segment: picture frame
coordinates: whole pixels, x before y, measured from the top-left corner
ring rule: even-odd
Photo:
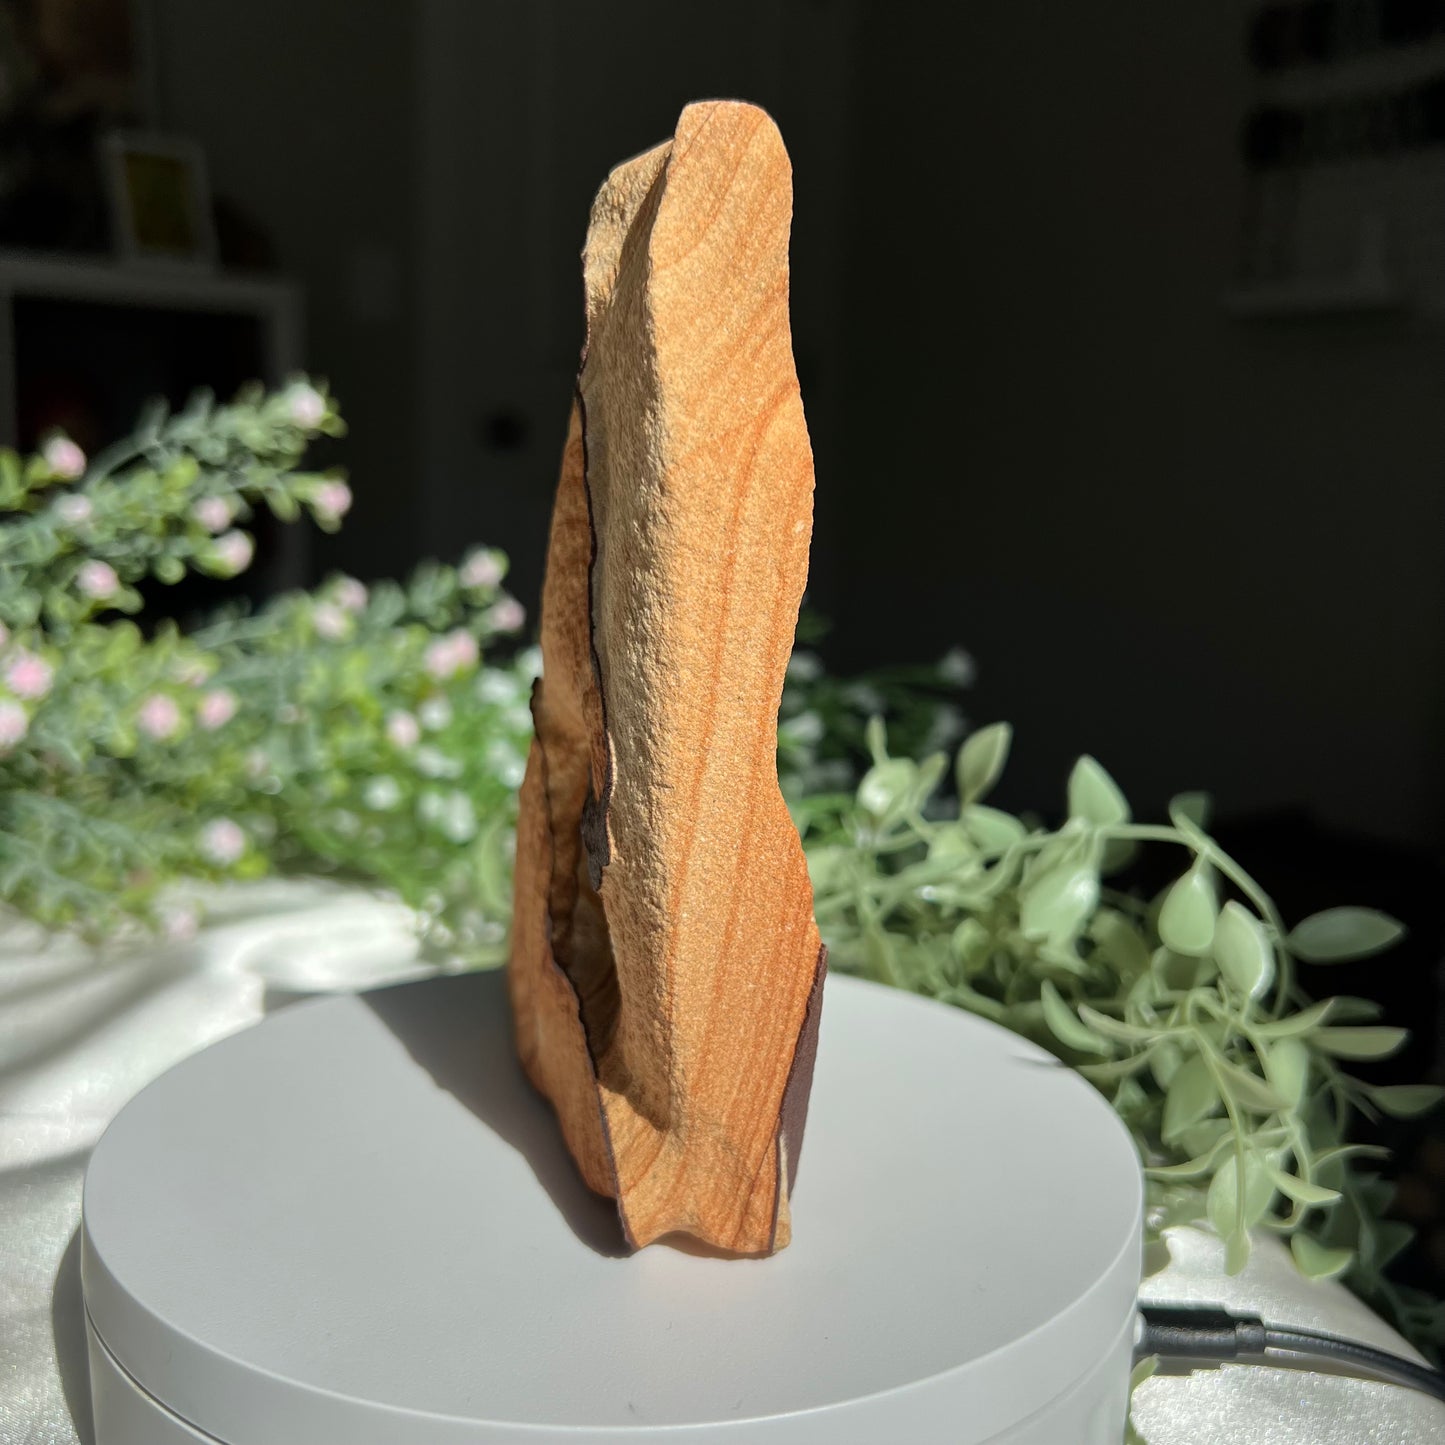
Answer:
[[[212,267],[216,261],[216,241],[204,152],[197,142],[183,137],[142,131],[114,130],[101,137],[102,161],[110,207],[115,248],[123,261],[163,266]]]

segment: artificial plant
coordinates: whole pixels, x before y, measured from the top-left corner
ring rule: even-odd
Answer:
[[[335,576],[311,593],[287,593],[255,611],[237,602],[189,633],[167,620],[139,625],[130,614],[164,609],[166,587],[194,571],[230,579],[251,566],[255,546],[246,525],[259,507],[290,523],[304,512],[332,531],[352,503],[342,475],[300,466],[308,442],[343,430],[327,391],[300,379],[271,396],[253,388],[225,407],[202,395],[176,416],[154,408],[127,442],[91,460],[62,436],[28,460],[0,451],[0,896],[45,923],[102,937],[135,922],[156,924],[174,936],[195,930],[198,911],[171,886],[180,878],[248,878],[276,869],[335,872],[383,882],[417,909],[434,939],[483,961],[500,959],[509,902],[507,847],[530,723],[526,705],[535,653],[483,668],[482,649],[520,629],[524,612],[500,587],[507,563],[500,553],[477,548],[456,567],[426,564],[404,585]]]
[[[1392,1190],[1368,1164],[1385,1151],[1353,1139],[1355,1114],[1413,1117],[1435,1106],[1443,1092],[1431,1086],[1371,1086],[1348,1073],[1349,1062],[1385,1058],[1405,1043],[1406,1030],[1379,1023],[1380,1006],[1362,998],[1305,999],[1294,979],[1296,961],[1331,964],[1388,950],[1404,931],[1396,921],[1369,908],[1337,907],[1287,927],[1265,890],[1205,832],[1207,800],[1197,793],[1176,797],[1164,825],[1135,822],[1120,788],[1094,758],[1079,758],[1068,781],[1066,821],[1055,830],[1029,823],[984,802],[1003,769],[1012,737],[1006,723],[980,728],[957,751],[954,798],[939,796],[950,766],[942,751],[919,761],[889,755],[882,725],[870,728],[873,764],[852,794],[815,795],[797,807],[814,882],[818,920],[836,966],[956,1004],[1040,1042],[1098,1086],[1130,1129],[1145,1167],[1152,1229],[1207,1219],[1225,1242],[1228,1272],[1244,1268],[1253,1230],[1285,1236],[1301,1271],[1313,1278],[1341,1275],[1418,1340],[1445,1340],[1445,1305],[1388,1280],[1383,1270],[1412,1237],[1408,1226],[1384,1217]],[[1164,846],[1180,854],[1180,875],[1160,896],[1145,899],[1110,883],[1141,845]]]

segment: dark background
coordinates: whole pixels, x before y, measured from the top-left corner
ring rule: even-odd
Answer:
[[[1262,82],[1247,53],[1252,4],[890,4],[837,0],[729,4],[348,0],[161,0],[155,39],[160,124],[203,142],[215,189],[268,234],[280,266],[305,284],[309,365],[330,377],[353,428],[346,450],[358,501],[343,535],[317,554],[371,576],[484,539],[509,550],[522,599],[533,602],[582,319],[577,255],[593,190],[610,164],[665,137],[687,99],[720,94],[757,100],[777,117],[796,165],[793,325],[819,471],[812,602],[836,623],[825,651],[838,666],[934,656],[958,642],[979,659],[974,714],[1016,722],[1015,791],[1043,806],[1080,750],[1096,752],[1143,808],[1184,787],[1209,786],[1226,812],[1304,806],[1323,821],[1371,836],[1433,844],[1445,811],[1437,747],[1445,673],[1443,329],[1414,313],[1240,321],[1222,303],[1238,276],[1251,179],[1239,143]]]
[[[330,379],[352,428],[344,449],[357,503],[340,537],[315,540],[309,566],[377,577],[484,540],[510,552],[516,592],[533,608],[582,323],[578,255],[592,193],[611,164],[666,137],[688,99],[735,95],[772,111],[795,161],[792,319],[819,481],[811,604],[834,622],[822,652],[836,669],[933,658],[958,643],[978,659],[973,719],[1010,718],[1018,732],[1003,803],[1054,810],[1074,756],[1095,753],[1145,816],[1188,787],[1216,795],[1221,835],[1294,917],[1335,902],[1370,903],[1401,915],[1413,932],[1400,954],[1309,985],[1376,993],[1419,1035],[1397,1076],[1438,1075],[1439,846],[1445,830],[1445,781],[1438,744],[1445,701],[1445,7],[1423,1],[1265,6],[1244,0],[936,3],[619,0],[154,0],[139,7],[151,125],[199,141],[233,234],[304,288],[307,366]],[[1445,1178],[1445,1143],[1407,1143],[1407,1169]],[[1424,1224],[1441,1189],[1415,1191]]]

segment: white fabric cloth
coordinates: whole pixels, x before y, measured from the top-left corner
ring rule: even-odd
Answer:
[[[92,1440],[76,1239],[84,1168],[90,1150],[111,1118],[132,1095],[175,1062],[302,994],[369,987],[426,974],[405,909],[366,894],[317,883],[287,882],[227,890],[213,901],[211,926],[192,941],[95,958],[86,949],[20,924],[0,933],[0,1445],[71,1445]],[[1151,1445],[1419,1445],[1445,1441],[1445,1406],[1394,1387],[1284,1369],[1238,1368],[1154,1378],[1138,1391],[1135,1420]],[[1171,1234],[1171,1263],[1145,1283],[1150,1300],[1204,1301],[1246,1308],[1279,1322],[1324,1328],[1405,1353],[1403,1342],[1339,1285],[1305,1283],[1280,1248],[1265,1242],[1243,1277],[1225,1279],[1218,1242],[1196,1230]]]

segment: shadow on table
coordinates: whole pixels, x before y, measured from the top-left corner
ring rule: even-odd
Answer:
[[[367,992],[359,996],[434,1080],[526,1159],[537,1178],[579,1240],[598,1253],[612,1258],[629,1254],[614,1204],[587,1190],[565,1146],[556,1117],[523,1074],[515,1052],[504,970],[440,978]]]
[[[65,1402],[80,1445],[94,1445],[93,1420],[85,1317],[80,1268],[80,1232],[78,1228],[71,1237],[56,1273],[52,1295],[51,1317],[56,1360]]]

